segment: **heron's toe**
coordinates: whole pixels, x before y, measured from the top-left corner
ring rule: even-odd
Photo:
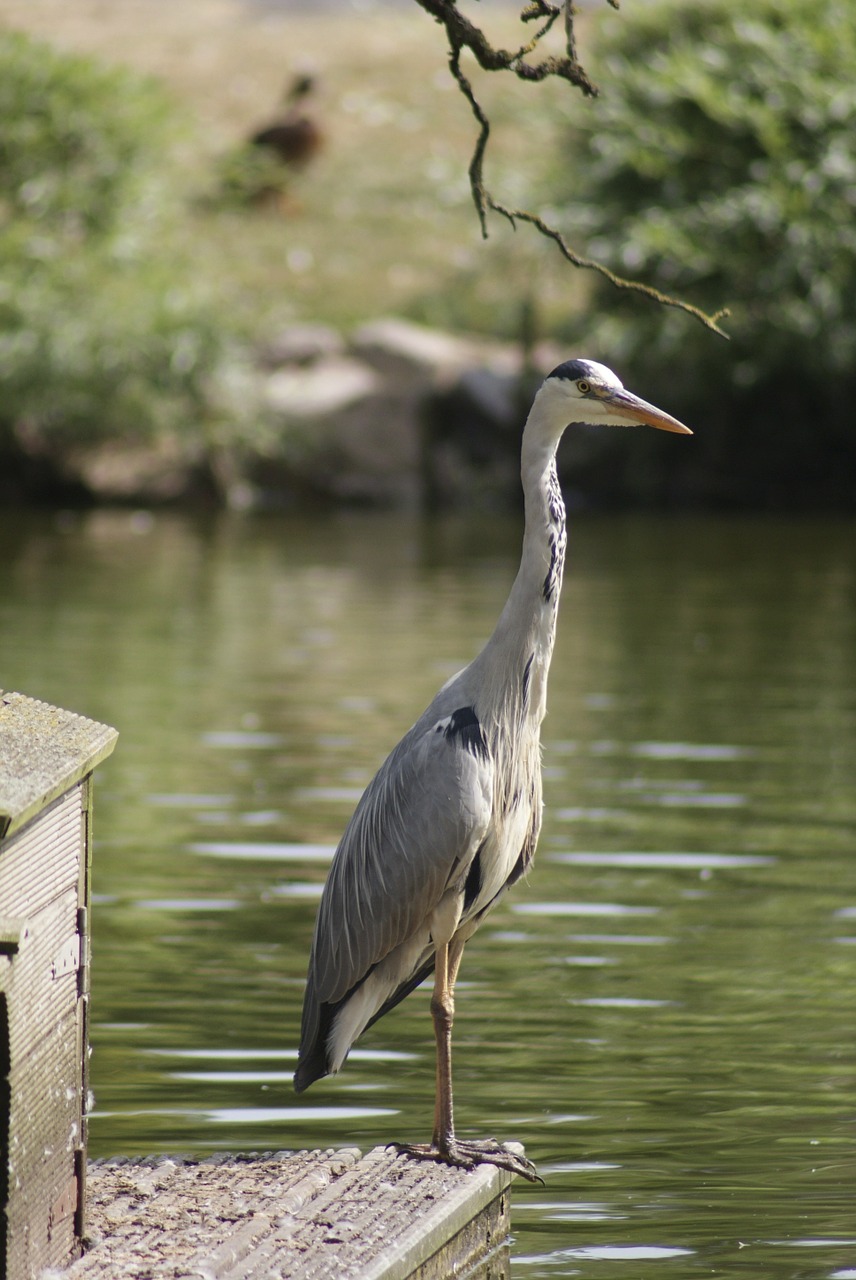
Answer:
[[[419,1159],[426,1159],[456,1167],[472,1169],[482,1164],[489,1164],[534,1182],[543,1182],[536,1169],[535,1165],[522,1154],[515,1151],[494,1139],[478,1141],[462,1141],[454,1139],[442,1148],[434,1144],[414,1144],[396,1143],[390,1144],[398,1151]]]

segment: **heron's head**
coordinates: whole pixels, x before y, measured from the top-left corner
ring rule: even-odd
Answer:
[[[539,393],[550,418],[560,430],[573,423],[620,426],[646,425],[679,434],[692,434],[689,428],[670,415],[627,390],[613,372],[602,364],[586,359],[573,359],[560,364],[546,378]]]

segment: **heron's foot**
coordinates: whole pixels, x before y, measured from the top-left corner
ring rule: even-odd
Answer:
[[[462,1141],[454,1138],[441,1147],[435,1143],[417,1144],[393,1143],[395,1149],[419,1159],[426,1159],[466,1169],[472,1169],[481,1164],[490,1164],[534,1182],[543,1182],[532,1162],[495,1139],[476,1141]]]

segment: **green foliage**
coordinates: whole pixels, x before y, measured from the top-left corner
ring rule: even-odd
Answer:
[[[216,185],[211,197],[212,204],[234,207],[276,205],[284,200],[289,186],[289,174],[285,165],[270,149],[246,143],[231,149],[221,157],[216,176]]]
[[[88,59],[68,56],[26,36],[4,33],[0,38],[0,446],[51,449],[109,435],[146,436],[161,430],[195,430],[210,411],[209,388],[228,338],[207,307],[180,249],[181,185],[180,135],[173,106],[158,85],[124,71],[107,69]]]
[[[601,283],[595,290],[599,348],[672,408],[682,409],[710,438],[700,449],[710,470],[696,487],[720,496],[748,499],[778,501],[813,492],[852,500],[852,486],[840,469],[856,462],[851,423],[856,370],[856,8],[845,0],[833,0],[821,11],[793,0],[704,0],[696,5],[669,0],[640,7],[600,26],[597,71],[604,95],[589,109],[586,125],[575,129],[572,202],[565,209],[577,239],[584,227],[591,252],[619,270],[711,310],[729,306],[727,345],[675,311],[654,309]]]
[[[128,208],[137,200],[145,200],[152,178],[152,148],[169,138],[171,111],[169,102],[154,85],[126,72],[104,68],[87,59],[62,55],[44,44],[20,34],[5,33],[0,40],[0,186],[6,214],[27,217],[52,230],[78,239],[114,231]]]

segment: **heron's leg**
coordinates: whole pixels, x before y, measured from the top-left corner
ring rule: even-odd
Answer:
[[[454,1018],[454,986],[463,953],[463,943],[453,941],[449,944],[445,944],[437,950],[435,961],[435,981],[431,1004],[436,1044],[436,1082],[433,1145],[439,1152],[448,1153],[454,1142],[452,1063],[451,1041]]]
[[[459,1141],[454,1134],[451,1045],[454,1014],[454,986],[463,953],[464,943],[454,940],[437,948],[435,959],[435,981],[431,1004],[436,1040],[436,1087],[433,1137],[430,1144],[394,1144],[399,1150],[420,1158],[441,1161],[451,1165],[469,1169],[483,1163],[492,1164],[533,1181],[540,1181],[534,1166],[530,1161],[493,1139],[482,1141]]]

